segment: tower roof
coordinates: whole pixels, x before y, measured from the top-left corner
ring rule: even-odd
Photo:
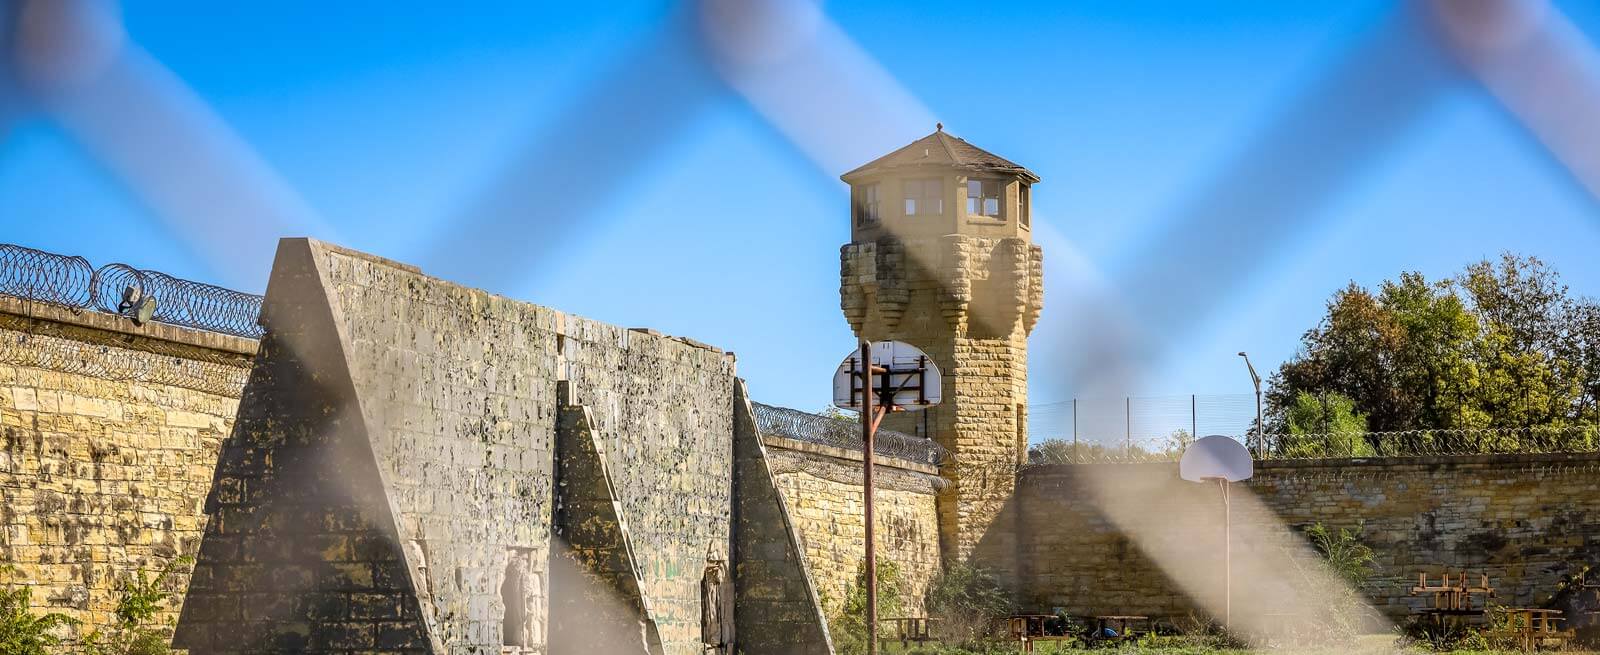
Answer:
[[[933,166],[955,168],[981,172],[1002,173],[1020,176],[1031,182],[1038,182],[1040,178],[1026,168],[944,132],[941,124],[936,131],[905,146],[842,175],[841,179],[847,183],[869,174],[892,171],[896,169]]]

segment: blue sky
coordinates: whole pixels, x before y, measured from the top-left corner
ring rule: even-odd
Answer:
[[[424,1],[386,3],[381,11],[330,3],[278,2],[246,6],[128,0],[121,9],[128,36],[192,90],[323,222],[315,235],[443,272],[465,283],[602,320],[693,337],[735,351],[757,399],[810,410],[828,402],[828,375],[853,342],[838,309],[838,246],[849,238],[845,186],[741,95],[693,76],[663,82],[691,108],[653,110],[653,98],[609,98],[607,82],[640,64],[636,53],[681,15],[664,3],[479,3],[471,13]],[[1235,352],[1248,349],[1264,370],[1290,357],[1334,290],[1351,280],[1367,285],[1412,269],[1437,278],[1504,249],[1545,258],[1583,295],[1600,294],[1598,205],[1496,105],[1467,84],[1445,87],[1407,124],[1295,220],[1299,226],[1263,252],[1228,247],[1243,226],[1215,216],[1216,239],[1181,261],[1260,260],[1255,273],[1206,297],[1194,320],[1156,327],[1160,349],[1133,377],[1102,380],[1065,373],[1086,359],[1073,331],[1102,307],[1082,304],[1079,293],[1098,276],[1107,286],[1176,255],[1149,249],[1177,215],[1276,121],[1293,123],[1294,100],[1392,19],[1388,3],[917,2],[825,4],[825,15],[905,90],[915,106],[901,114],[934,117],[955,134],[1039,172],[1035,219],[1046,256],[1046,310],[1035,333],[1029,385],[1035,404],[1094,396],[1242,393],[1250,386]],[[0,142],[0,240],[262,291],[273,245],[268,239],[196,245],[46,114],[16,117]],[[585,120],[580,99],[598,97],[601,108],[632,107],[645,124],[637,163],[617,172],[589,166],[606,157],[569,160],[587,171],[587,209],[482,246],[527,256],[483,256],[471,242],[439,257],[455,218],[497,183],[524,190],[522,210],[548,221],[541,209],[563,207],[562,190],[517,177],[518,164]],[[880,154],[931,131],[932,124],[895,126],[844,145],[844,152]],[[1279,135],[1280,164],[1317,174],[1317,154],[1292,131]],[[1600,31],[1600,10],[1569,2],[1561,8],[1590,37]],[[1158,286],[1140,291],[1142,306],[1171,303]],[[1354,98],[1349,111],[1362,112],[1384,98]]]

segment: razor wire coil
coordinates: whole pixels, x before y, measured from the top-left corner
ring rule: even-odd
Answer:
[[[0,294],[77,309],[91,309],[124,316],[137,317],[143,301],[153,302],[148,319],[168,324],[256,339],[264,334],[258,322],[264,297],[217,286],[183,279],[157,271],[138,269],[118,262],[94,269],[84,257],[60,255],[13,244],[0,244]]]
[[[84,257],[62,255],[11,244],[0,244],[0,294],[76,308],[88,308],[92,300],[94,269]]]
[[[806,442],[859,451],[864,446],[859,423],[850,419],[820,415],[793,409],[752,402],[758,431],[763,434],[788,438]],[[937,466],[946,461],[949,452],[933,440],[881,429],[875,434],[874,451],[877,455]]]

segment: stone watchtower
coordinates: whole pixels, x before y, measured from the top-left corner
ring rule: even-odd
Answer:
[[[940,541],[946,556],[959,560],[971,553],[1014,490],[1014,467],[1026,458],[1027,337],[1039,317],[1042,301],[1042,255],[1031,239],[1031,187],[1040,178],[1025,168],[943,132],[941,124],[935,132],[840,177],[852,188],[852,240],[841,249],[841,308],[858,339],[907,341],[929,353],[944,374],[943,404],[928,411],[897,414],[884,419],[885,428],[933,438],[955,456],[941,469],[949,484],[939,497]]]

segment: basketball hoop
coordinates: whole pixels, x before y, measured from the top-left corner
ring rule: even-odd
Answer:
[[[1225,436],[1211,435],[1197,440],[1186,449],[1179,462],[1179,474],[1181,479],[1204,483],[1216,482],[1220,486],[1223,503],[1224,563],[1224,629],[1231,628],[1231,509],[1229,499],[1229,484],[1248,479],[1253,475],[1253,460],[1247,448],[1234,439]]]
[[[938,404],[942,398],[942,383],[939,369],[924,352],[912,345],[896,341],[867,342],[862,341],[857,352],[845,358],[833,377],[834,404],[839,407],[859,410],[862,421],[866,592],[866,620],[869,655],[877,654],[877,592],[874,511],[874,443],[876,430],[883,416],[892,411],[918,411]]]

